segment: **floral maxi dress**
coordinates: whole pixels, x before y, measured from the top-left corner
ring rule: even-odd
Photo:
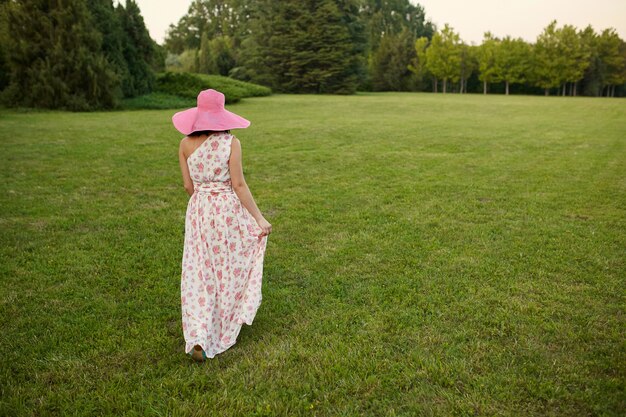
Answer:
[[[185,234],[182,264],[181,287],[182,326],[185,340],[185,352],[189,354],[195,345],[200,345],[208,357],[212,358],[235,344],[243,323],[251,325],[262,300],[262,278],[264,257],[268,236],[259,237],[262,229],[241,202],[232,187],[228,163],[233,135],[229,133],[216,133],[208,137],[186,160],[195,191],[188,201],[185,222]]]

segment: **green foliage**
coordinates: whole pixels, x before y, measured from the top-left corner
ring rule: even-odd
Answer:
[[[355,92],[361,75],[361,59],[362,43],[359,39],[362,30],[357,19],[358,8],[353,0],[336,0],[310,1],[289,0],[284,2],[258,1],[250,11],[251,15],[249,25],[254,36],[243,40],[239,64],[231,72],[231,76],[271,86],[278,91],[287,92],[335,93],[343,94]]]
[[[589,53],[589,64],[583,77],[584,89],[583,93],[586,95],[595,96],[601,95],[604,87],[605,81],[604,67],[598,46],[599,38],[592,26],[589,25],[580,32],[581,40],[585,48]]]
[[[193,49],[185,49],[180,55],[170,54],[167,61],[169,65],[166,65],[166,71],[187,72],[195,73],[198,72],[201,66],[200,61],[200,51]]]
[[[198,55],[198,72],[212,74],[227,76],[235,65],[235,59],[233,47],[233,40],[227,36],[218,36],[209,40],[208,36],[205,32],[202,36],[201,46]]]
[[[373,91],[400,91],[415,90],[417,86],[417,79],[407,64],[413,61],[416,57],[414,48],[415,44],[412,36],[408,30],[404,30],[401,34],[384,36],[379,45],[370,62],[369,69]]]
[[[235,67],[231,70],[229,75],[234,78],[241,80],[254,82],[262,85],[271,86],[276,84],[277,73],[272,69],[280,63],[273,57],[269,54],[272,35],[276,30],[273,25],[268,24],[272,16],[277,16],[278,3],[267,0],[258,0],[250,4],[250,8],[245,12],[250,16],[244,25],[248,31],[255,35],[242,38],[237,53],[238,59]]]
[[[70,0],[62,2],[43,2],[35,0],[0,3],[0,90],[8,83],[8,87],[2,93],[3,102],[9,106],[21,106],[89,110],[115,108],[121,97],[149,93],[154,85],[154,71],[164,69],[165,51],[150,38],[136,3],[128,0],[125,7],[120,4],[115,9],[112,0]]]
[[[536,85],[547,90],[551,88],[558,87],[566,80],[562,73],[562,61],[559,57],[560,50],[559,45],[559,35],[556,27],[557,23],[556,20],[550,23],[538,37],[533,50],[533,68],[532,79]]]
[[[558,33],[559,37],[560,50],[559,59],[562,60],[561,72],[565,82],[576,82],[583,78],[585,71],[589,64],[590,51],[585,48],[584,42],[574,26],[570,25],[564,25]]]
[[[6,14],[8,32],[15,41],[5,43],[6,60],[11,71],[10,84],[3,93],[3,98],[6,104],[14,106],[42,107],[75,110],[90,110],[100,108],[111,108],[115,106],[117,96],[116,91],[119,80],[102,50],[102,35],[96,28],[84,1],[70,0],[63,2],[54,2],[45,5],[35,0],[7,3]]]
[[[246,31],[247,25],[249,3],[256,3],[246,0],[194,0],[190,5],[187,13],[175,24],[170,25],[164,44],[167,50],[173,53],[179,54],[188,49],[201,50],[202,37],[206,36],[209,40],[223,36],[230,37],[238,44]]]
[[[499,39],[495,38],[490,32],[486,32],[482,43],[479,47],[477,54],[478,61],[479,79],[485,83],[485,86],[490,83],[499,81],[499,76],[496,65],[496,56],[499,49]]]
[[[92,22],[97,30],[102,34],[102,49],[111,69],[115,72],[121,84],[125,84],[131,76],[126,59],[124,55],[124,44],[126,37],[119,18],[114,8],[112,0],[87,0],[87,6],[93,18]],[[124,95],[121,87],[115,91],[116,98],[120,98]]]
[[[430,46],[426,53],[426,60],[429,71],[437,78],[443,80],[443,91],[446,92],[448,80],[455,82],[459,80],[461,73],[462,44],[459,34],[455,32],[447,23],[442,30],[433,35]]]
[[[212,88],[221,92],[226,96],[226,103],[234,103],[245,97],[266,96],[271,94],[271,89],[261,86],[217,75],[213,75],[186,73],[167,72],[158,75],[156,82],[156,86],[155,91],[190,99],[196,99],[200,91],[207,89]]]
[[[124,7],[119,3],[116,10],[124,34],[123,43],[123,54],[128,68],[129,76],[122,79],[122,89],[125,97],[133,97],[139,95],[146,94],[152,91],[154,87],[155,77],[154,66],[162,66],[157,63],[157,56],[160,56],[157,52],[154,40],[152,40],[145,25],[138,6],[133,0],[126,0],[126,6]]]
[[[414,45],[415,51],[415,55],[411,61],[411,63],[406,67],[417,76],[420,81],[423,78],[427,70],[426,61],[426,51],[429,44],[429,39],[425,37],[421,37],[416,40]]]
[[[350,14],[354,11],[348,8],[341,10],[335,0],[324,0],[320,2],[313,1],[309,2],[308,10],[303,10],[299,15],[298,27],[295,31],[287,32],[285,37],[293,52],[293,58],[286,67],[288,76],[282,86],[285,91],[298,92],[350,94],[355,93],[358,83],[357,68],[360,60],[357,49],[352,41],[353,34],[348,26],[344,25],[344,19],[354,19]]]
[[[8,2],[0,2],[0,92],[8,86],[10,82],[10,75],[11,69],[8,62],[7,53],[7,44],[11,41],[8,32],[8,27],[7,12]]]
[[[376,63],[390,52],[378,49],[383,36],[398,36],[403,32],[409,32],[403,37],[411,37],[411,43],[419,36],[431,37],[434,30],[433,24],[426,21],[423,8],[406,0],[381,1],[341,0],[302,1],[290,0],[278,2],[270,0],[244,1],[229,0],[220,2],[206,0],[193,2],[187,14],[176,25],[172,25],[165,43],[171,53],[181,54],[184,50],[199,50],[201,63],[194,71],[227,74],[235,78],[262,84],[283,92],[352,93],[360,86],[369,88],[373,83],[365,64],[369,57],[379,54]],[[232,38],[232,51],[226,55],[228,64],[217,70],[211,62],[213,53],[207,45],[220,37]],[[405,61],[391,64],[403,77],[384,88],[405,89],[416,80],[405,72],[413,53],[396,51],[391,53],[396,59],[403,55]],[[376,86],[381,84],[381,67],[376,65]]]
[[[460,82],[461,80],[460,91],[462,93],[467,93],[467,81],[471,76],[478,66],[478,60],[477,56],[478,52],[478,47],[473,46],[462,43],[460,47]]]
[[[423,91],[424,89],[424,82],[427,78],[431,78],[432,74],[428,71],[428,67],[426,62],[427,58],[426,52],[430,42],[428,38],[424,37],[421,37],[416,40],[414,46],[415,54],[406,68],[415,75],[416,84],[418,90]]]
[[[408,31],[414,40],[420,37],[432,38],[435,31],[435,27],[431,22],[426,20],[425,12],[422,6],[418,4],[413,4],[408,0],[389,0],[385,1],[375,0],[364,0],[362,4],[360,16],[366,28],[368,52],[375,53],[378,49],[384,37],[392,35],[398,35],[404,31]]]
[[[514,83],[522,83],[526,81],[526,77],[530,70],[531,54],[531,48],[522,38],[512,39],[509,35],[497,43],[493,70],[497,75],[497,79],[504,81],[506,84],[506,94],[509,94],[509,84]]]
[[[154,92],[146,95],[123,99],[121,104],[121,108],[130,110],[135,109],[169,109],[190,107],[194,107],[197,103],[196,98],[181,97],[181,96],[158,92]]]
[[[626,83],[626,45],[614,29],[606,29],[599,36],[597,45],[604,69],[605,81],[605,85],[616,85]]]
[[[152,58],[149,63],[153,71],[157,72],[161,72],[165,71],[165,63],[168,53],[164,46],[160,45],[153,41],[153,54]]]

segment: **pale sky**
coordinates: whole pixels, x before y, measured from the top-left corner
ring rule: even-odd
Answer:
[[[426,13],[426,17],[440,27],[447,23],[454,28],[465,42],[481,44],[484,32],[491,31],[495,36],[502,37],[508,35],[522,38],[533,43],[538,35],[555,18],[559,27],[565,24],[571,24],[581,29],[591,24],[597,32],[610,27],[615,28],[622,39],[626,39],[626,0],[417,0],[410,1],[423,5]],[[187,11],[192,0],[135,0],[139,6],[151,35],[158,43],[162,43],[170,23],[176,23]]]

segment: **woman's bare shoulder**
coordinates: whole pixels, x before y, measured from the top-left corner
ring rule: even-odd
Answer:
[[[188,155],[193,148],[193,147],[192,143],[191,145],[192,139],[187,136],[185,136],[181,138],[179,145],[179,151],[183,153],[185,156],[189,156]]]

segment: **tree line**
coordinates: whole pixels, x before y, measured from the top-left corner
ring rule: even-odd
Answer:
[[[171,25],[164,43],[168,56],[166,62],[168,68],[184,71],[214,73],[265,85],[281,92],[298,93],[328,93],[349,94],[359,90],[381,89],[390,86],[397,89],[412,89],[414,80],[406,65],[398,72],[394,66],[395,55],[401,52],[403,60],[410,59],[414,41],[421,37],[431,38],[435,29],[433,24],[426,20],[423,8],[406,0],[280,0],[196,0],[177,24]]]
[[[167,52],[166,66],[173,70],[221,74],[269,86],[281,92],[352,93],[357,90],[386,91],[485,92],[492,91],[532,93],[604,96],[625,94],[626,45],[613,28],[597,33],[590,25],[581,31],[570,25],[558,26],[554,20],[533,43],[508,36],[500,39],[487,32],[481,45],[467,45],[448,24],[439,30],[425,16],[424,9],[405,0],[285,0],[278,2],[267,0],[196,0],[178,23],[170,26],[164,45]]]
[[[112,0],[67,0],[56,2],[36,0],[0,1],[0,97],[5,104],[13,106],[56,108],[74,110],[91,110],[115,107],[121,98],[138,96],[152,91],[155,81],[155,72],[165,69],[165,50],[150,37],[137,4],[132,0],[126,0],[126,4],[114,6]]]
[[[268,86],[279,92],[351,94],[357,91],[399,91],[488,92],[606,96],[626,96],[626,44],[612,28],[598,33],[590,26],[581,31],[570,25],[559,27],[554,21],[531,43],[509,37],[498,38],[487,32],[481,45],[467,45],[448,24],[439,29],[427,19],[423,8],[404,0],[195,0],[178,23],[171,25],[163,47],[150,38],[139,9],[134,0],[115,5],[112,0],[65,0],[61,2],[38,0],[0,0],[0,100],[7,105],[88,110],[116,107],[120,99],[151,93],[155,84],[155,73],[165,69],[223,75]]]
[[[473,74],[482,84],[483,94],[487,94],[490,84],[503,83],[505,94],[509,94],[511,85],[517,84],[540,88],[546,96],[552,91],[564,95],[615,96],[616,87],[622,87],[626,81],[626,44],[613,29],[606,29],[597,34],[591,25],[580,31],[570,24],[559,28],[556,21],[552,21],[537,38],[535,43],[528,43],[522,39],[508,36],[500,39],[487,32],[480,46],[466,45],[450,26],[446,25],[430,39],[424,37],[415,41],[415,57],[409,67],[417,77],[431,79],[435,93],[441,83],[444,94],[449,83],[458,83],[457,92],[467,92],[467,81]]]

